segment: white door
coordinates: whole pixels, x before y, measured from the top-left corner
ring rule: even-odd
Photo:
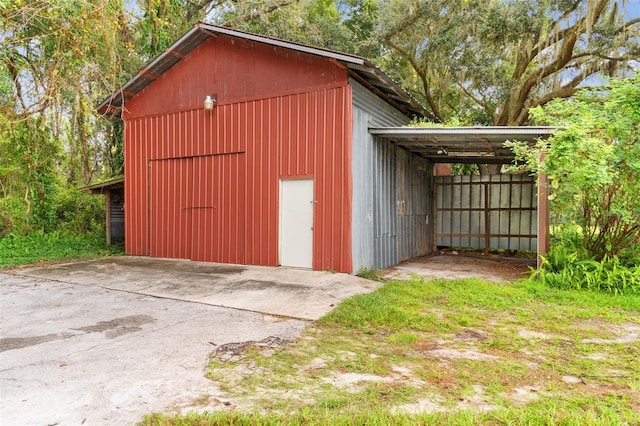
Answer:
[[[313,210],[314,206],[313,193],[313,179],[302,179],[300,180],[280,180],[280,210],[279,233],[279,255],[280,265],[294,267],[313,268]]]

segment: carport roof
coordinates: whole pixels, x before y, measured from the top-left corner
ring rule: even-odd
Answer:
[[[514,160],[514,155],[510,148],[504,146],[504,142],[512,140],[522,141],[531,144],[535,143],[538,139],[545,139],[551,136],[559,128],[555,127],[491,126],[479,127],[397,127],[369,128],[369,133],[376,136],[382,137],[397,145],[402,147],[415,154],[437,163],[508,164]]]
[[[90,192],[95,193],[101,194],[107,190],[115,189],[124,188],[124,176],[119,176],[111,179],[77,188],[80,190],[92,191]]]

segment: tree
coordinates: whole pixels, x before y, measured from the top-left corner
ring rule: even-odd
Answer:
[[[580,90],[569,100],[559,99],[549,102],[544,108],[538,107],[531,112],[539,124],[564,126],[547,142],[540,142],[535,150],[521,144],[513,143],[516,154],[533,170],[545,172],[549,176],[551,209],[562,222],[576,223],[582,228],[583,245],[591,257],[597,260],[614,256],[626,257],[630,253],[640,248],[640,156],[640,72],[636,72],[632,77],[624,80],[615,80],[607,87]],[[543,163],[538,165],[539,152],[546,153]]]
[[[299,0],[295,1],[273,0],[261,2],[236,2],[217,17],[216,22],[220,24],[229,25],[235,28],[279,38],[342,51],[353,52],[356,42],[349,27],[347,26],[344,14],[348,9],[348,4],[333,0]],[[362,0],[349,0],[354,3]],[[351,20],[352,24],[355,25],[356,20]]]
[[[387,65],[398,64],[401,68],[393,72],[428,108],[433,120],[443,122],[454,116],[469,124],[500,125],[522,125],[528,122],[528,109],[544,105],[554,99],[572,97],[580,86],[598,73],[608,76],[621,76],[628,72],[630,62],[640,57],[640,18],[630,18],[626,12],[624,0],[491,0],[485,1],[417,0],[411,1],[391,0],[384,3],[378,37],[389,50],[384,61]]]
[[[88,183],[94,178],[102,174],[101,157],[106,139],[97,131],[99,118],[93,112],[93,106],[97,100],[109,93],[122,82],[122,65],[132,52],[124,30],[128,22],[121,0],[93,0],[23,1],[17,0],[0,6],[0,87],[0,210],[0,235],[37,229],[47,231],[55,227],[57,197],[64,184],[71,186]]]
[[[9,75],[12,96],[0,100],[0,115],[4,117],[4,125],[11,128],[26,127],[32,129],[25,134],[35,138],[31,146],[37,150],[37,141],[50,138],[56,141],[58,147],[67,152],[66,161],[57,164],[58,172],[66,171],[68,184],[88,183],[98,172],[98,158],[100,139],[93,130],[98,119],[92,112],[92,105],[120,84],[122,64],[131,53],[131,46],[123,36],[127,20],[121,0],[60,0],[52,3],[45,1],[13,2],[0,10],[0,24],[3,29],[0,51],[0,63]],[[39,133],[45,128],[49,135]]]
[[[151,60],[161,53],[180,36],[189,29],[204,14],[207,7],[224,3],[219,1],[214,2],[207,0],[203,1],[175,0],[139,0],[138,7],[142,16],[133,22],[132,27],[140,63],[144,63]]]

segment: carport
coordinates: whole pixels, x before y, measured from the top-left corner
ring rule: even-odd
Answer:
[[[541,175],[537,182],[531,182],[531,187],[539,190],[528,194],[534,199],[528,206],[522,207],[526,191],[516,189],[514,198],[514,188],[522,188],[527,181],[523,177],[515,178],[511,175],[492,175],[488,176],[446,177],[435,181],[432,188],[433,201],[431,217],[435,219],[430,222],[433,248],[438,245],[438,235],[448,237],[455,242],[481,240],[485,253],[506,240],[510,248],[512,242],[535,238],[535,246],[538,256],[547,252],[549,247],[549,211],[545,176]],[[385,127],[369,128],[369,133],[435,163],[494,164],[511,164],[514,160],[514,154],[504,143],[512,140],[535,144],[537,140],[549,138],[557,128],[551,127],[497,127]],[[438,200],[438,187],[457,186],[460,194],[455,205],[442,206],[442,200]],[[528,210],[531,217],[528,234],[523,234],[518,227],[512,226],[512,216]],[[505,216],[507,225],[504,229],[498,227],[499,231],[492,231],[491,217]],[[450,223],[445,227],[445,211],[459,226],[459,232],[443,233],[442,229],[452,229],[456,226]],[[489,195],[492,187],[498,187],[496,198]],[[446,199],[454,203],[454,196]],[[497,207],[491,207],[495,198]],[[501,197],[505,191],[509,197]],[[468,192],[464,192],[463,188],[468,188]]]

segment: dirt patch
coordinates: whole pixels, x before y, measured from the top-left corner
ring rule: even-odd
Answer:
[[[530,274],[530,267],[535,267],[535,259],[499,257],[491,259],[449,254],[445,255],[419,257],[385,270],[383,279],[406,279],[414,275],[422,276],[428,279],[455,279],[478,278],[493,282],[510,282],[520,279],[527,278]]]
[[[271,336],[259,341],[236,342],[224,344],[218,347],[211,357],[224,362],[231,361],[238,361],[243,358],[246,351],[252,347],[258,348],[269,353],[270,351],[293,341]]]
[[[450,349],[446,349],[435,349],[427,352],[428,354],[441,359],[457,359],[478,360],[487,361],[492,360],[496,360],[499,358],[496,356],[487,354],[480,352],[476,350],[468,349],[464,350]]]
[[[523,329],[518,332],[518,336],[524,339],[537,339],[546,340],[554,338],[555,337],[547,333],[545,333],[534,331]]]
[[[357,385],[366,382],[379,382],[388,383],[393,381],[395,379],[388,377],[383,377],[370,374],[348,373],[337,373],[324,379],[325,382],[337,387],[348,388],[352,392],[358,391]]]
[[[413,415],[420,414],[428,414],[436,412],[446,412],[447,408],[440,404],[440,398],[435,398],[433,399],[422,399],[412,404],[407,404],[401,405],[397,407],[392,408],[391,412],[394,414],[409,414]]]
[[[514,403],[527,404],[536,400],[540,398],[540,390],[538,387],[530,386],[526,386],[522,387],[514,388],[509,396],[510,400],[514,402]]]
[[[617,343],[624,344],[632,344],[640,340],[640,324],[631,323],[613,324],[600,324],[596,322],[590,325],[605,330],[612,336],[609,338],[591,338],[583,339],[581,343],[606,344],[613,344]]]

